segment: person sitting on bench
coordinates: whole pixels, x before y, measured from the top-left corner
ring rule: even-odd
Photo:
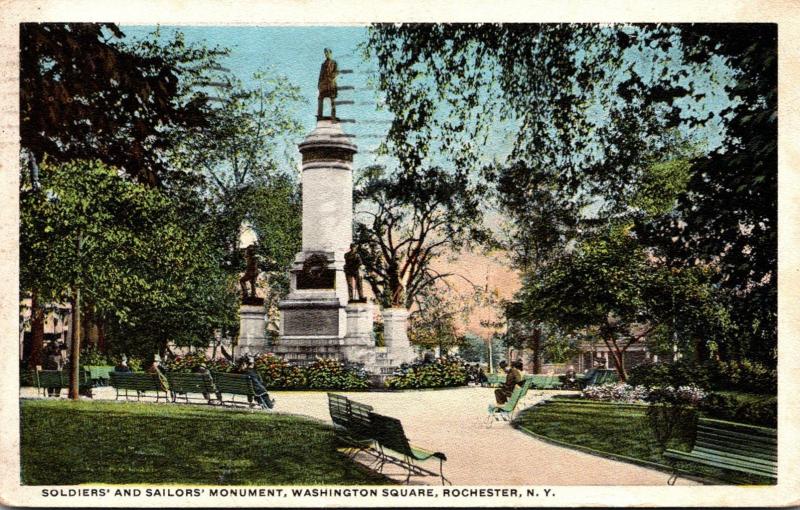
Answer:
[[[244,374],[248,376],[252,382],[255,392],[257,401],[258,401],[262,408],[272,409],[275,404],[275,399],[271,399],[268,394],[265,386],[260,376],[255,369],[255,363],[252,358],[248,358],[245,365]]]
[[[512,394],[515,388],[518,384],[522,384],[523,380],[522,372],[514,366],[507,368],[508,364],[504,359],[499,365],[501,369],[507,372],[505,383],[500,387],[495,390],[495,396],[497,404],[501,405],[506,403]]]

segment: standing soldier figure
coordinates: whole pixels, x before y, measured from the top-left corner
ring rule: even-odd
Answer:
[[[357,245],[354,243],[350,245],[350,250],[344,254],[345,261],[344,270],[347,282],[348,288],[349,301],[357,301],[354,297],[356,290],[358,294],[358,301],[365,301],[363,290],[362,278],[360,274],[361,259],[357,252]]]
[[[322,118],[323,102],[324,98],[329,98],[331,105],[331,118],[335,120],[336,116],[335,100],[337,96],[337,86],[336,81],[338,74],[338,66],[335,60],[332,59],[332,50],[325,47],[324,52],[326,59],[321,66],[318,83],[319,94],[318,97],[318,104],[317,119]]]
[[[251,288],[252,294],[249,297],[256,298],[256,280],[259,274],[258,265],[258,260],[256,254],[256,249],[254,245],[249,245],[245,251],[246,267],[244,275],[240,278],[239,282],[242,290],[242,295],[244,299],[248,298],[247,286],[246,285],[249,281]]]

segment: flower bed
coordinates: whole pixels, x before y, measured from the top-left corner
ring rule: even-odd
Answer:
[[[464,361],[458,357],[444,356],[433,360],[404,365],[394,374],[386,379],[385,384],[387,388],[396,389],[427,388],[462,386],[467,384],[467,373]]]

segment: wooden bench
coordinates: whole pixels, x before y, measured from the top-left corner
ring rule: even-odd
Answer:
[[[70,374],[68,370],[40,370],[38,369],[33,372],[34,383],[37,388],[37,392],[41,391],[43,396],[48,396],[48,390],[65,389],[69,389],[69,382]],[[79,371],[79,392],[91,396],[92,381],[84,371]]]
[[[371,452],[374,441],[374,436],[372,424],[369,414],[374,409],[370,406],[355,402],[342,395],[328,393],[329,412],[334,425],[334,430],[337,438],[345,444],[352,450],[351,456],[355,456],[360,451]]]
[[[576,377],[582,390],[586,387],[618,382],[619,378],[617,372],[611,369],[592,369],[586,374],[577,374]]]
[[[123,391],[126,400],[129,400],[129,392],[135,392],[137,401],[144,397],[152,396],[147,393],[154,393],[157,402],[162,397],[168,401],[168,396],[169,386],[165,387],[159,375],[154,373],[136,372],[109,372],[111,386],[115,388],[117,400]]]
[[[706,418],[699,418],[694,448],[689,452],[671,449],[664,451],[664,457],[673,461],[689,461],[699,464],[745,473],[758,475],[777,480],[777,430],[775,429]],[[667,482],[673,485],[677,476],[677,470]]]
[[[246,405],[252,403],[259,395],[256,391],[252,381],[248,375],[244,374],[220,373],[215,372],[211,374],[216,388],[217,397],[221,404],[227,402],[233,405],[242,404]],[[247,399],[247,403],[236,401],[236,396],[245,396]],[[231,399],[227,401],[223,399],[223,394],[231,395]]]
[[[217,392],[213,379],[209,373],[179,373],[171,372],[166,374],[172,396],[172,400],[174,403],[179,395],[182,395],[187,403],[189,403],[189,394],[202,394],[203,399],[211,405],[213,396]]]
[[[561,383],[557,375],[545,375],[536,374],[528,376],[532,381],[532,387],[539,389],[557,389],[561,387]]]
[[[489,404],[488,411],[487,426],[491,426],[493,422],[501,420],[510,421],[513,417],[519,402],[526,394],[533,383],[533,378],[526,378],[521,385],[516,386],[507,402],[501,405]]]
[[[114,371],[114,367],[109,365],[84,365],[83,370],[87,373],[87,377],[92,380],[92,382],[95,387],[102,386],[107,386],[109,381],[109,374]]]
[[[443,485],[447,483],[453,485],[443,474],[443,462],[447,460],[445,453],[426,450],[416,446],[411,445],[404,431],[402,424],[398,419],[371,412],[369,415],[374,438],[381,449],[382,454],[378,471],[381,472],[386,462],[393,462],[407,469],[406,483],[408,484],[412,474],[425,475],[435,475],[437,474],[415,465],[415,461],[425,461],[432,458],[439,458],[440,468],[438,475],[441,479]],[[396,457],[386,454],[385,449],[395,452],[402,457]]]

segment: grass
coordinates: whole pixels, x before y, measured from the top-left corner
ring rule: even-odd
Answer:
[[[558,403],[536,406],[521,413],[515,423],[536,434],[569,445],[590,449],[609,456],[629,457],[628,461],[645,463],[651,467],[661,466],[666,470],[671,470],[671,465],[662,455],[661,450],[650,428],[643,406],[583,403],[572,403],[567,399],[555,399]],[[698,473],[701,477],[741,484],[774,484],[768,478],[725,470],[688,462],[677,462],[675,467]],[[668,448],[690,451],[692,444],[692,429],[686,426],[668,443]]]
[[[290,485],[389,484],[390,480],[351,461],[337,451],[332,429],[325,424],[300,417],[242,410],[233,410],[194,405],[164,405],[139,403],[51,400],[21,400],[21,476],[23,484],[40,485],[95,483],[128,484],[132,483],[239,485]]]

